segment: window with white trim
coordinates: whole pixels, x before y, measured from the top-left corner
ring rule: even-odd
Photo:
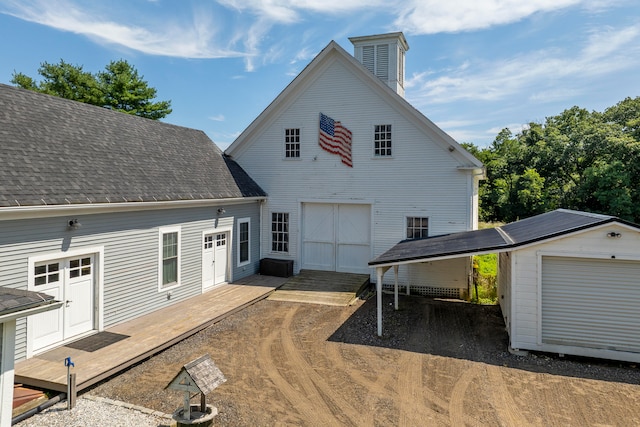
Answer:
[[[300,158],[300,128],[286,128],[285,131],[285,158]]]
[[[428,217],[406,217],[406,239],[418,239],[428,237]]]
[[[272,212],[272,252],[288,252],[289,238],[289,213],[284,213]]]
[[[389,157],[392,155],[392,151],[391,147],[392,143],[392,124],[383,124],[379,125],[374,125],[374,156],[379,157]]]
[[[240,266],[245,265],[250,263],[250,218],[238,219],[238,265]]]
[[[159,229],[159,289],[162,290],[179,286],[180,282],[180,238],[181,236],[180,227],[167,227]]]

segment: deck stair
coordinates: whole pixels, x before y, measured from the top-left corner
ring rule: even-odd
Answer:
[[[314,270],[301,270],[299,274],[290,278],[273,293],[269,296],[268,300],[308,303],[338,306],[345,306],[353,304],[358,297],[369,285],[369,275],[363,274],[346,273]]]

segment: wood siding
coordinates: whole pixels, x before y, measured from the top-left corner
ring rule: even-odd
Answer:
[[[161,210],[89,215],[74,215],[83,226],[73,231],[66,230],[67,217],[55,217],[35,219],[0,221],[0,285],[20,289],[28,289],[28,257],[50,255],[52,259],[65,257],[65,252],[100,247],[104,249],[103,270],[103,326],[106,328],[148,313],[201,293],[202,231],[220,227],[233,227],[233,237],[229,263],[232,267],[232,279],[239,279],[257,272],[259,264],[259,206],[258,202],[236,205],[225,205],[222,201],[221,205],[227,212],[218,218],[215,207]],[[158,291],[158,274],[159,226],[181,226],[181,285],[173,289],[169,299],[166,291]],[[237,246],[235,218],[251,218],[251,264],[237,268]],[[24,359],[27,354],[27,321],[21,318],[17,323],[16,360]]]
[[[605,260],[614,257],[619,260],[640,260],[640,231],[618,224],[609,224],[572,235],[538,244],[511,252],[514,257],[511,286],[512,302],[516,306],[511,308],[513,316],[509,330],[512,348],[573,354],[618,359],[614,352],[603,350],[593,350],[575,347],[562,347],[542,343],[541,334],[541,286],[542,256],[559,256]],[[606,237],[609,232],[621,233],[621,238]]]
[[[263,207],[264,223],[261,237],[263,256],[294,260],[294,272],[300,271],[300,241],[302,202],[343,203],[362,203],[372,206],[372,257],[379,255],[406,237],[405,220],[407,216],[429,217],[429,235],[469,230],[474,226],[474,179],[471,171],[458,169],[462,161],[417,124],[403,115],[401,111],[338,61],[332,61],[308,79],[301,91],[290,98],[281,111],[265,118],[265,122],[234,153],[234,158],[270,196]],[[322,150],[318,144],[319,116],[321,112],[338,121],[352,132],[353,169],[342,164],[339,157]],[[290,221],[289,254],[273,253],[271,247],[270,212],[288,212]],[[376,124],[392,124],[392,158],[375,158],[373,152],[373,129]],[[297,159],[283,159],[284,133],[285,128],[301,128],[301,157]],[[401,280],[406,283],[408,279],[407,270],[403,269]],[[465,280],[466,271],[462,271],[458,280]]]

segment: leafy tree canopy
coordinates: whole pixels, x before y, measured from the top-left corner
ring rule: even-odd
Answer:
[[[502,130],[489,147],[481,149],[470,144],[465,145],[484,163],[487,170],[487,179],[480,184],[481,220],[509,222],[558,208],[566,208],[613,215],[635,222],[640,222],[640,190],[637,185],[640,180],[640,97],[627,98],[602,112],[590,111],[577,107],[570,108],[555,116],[547,117],[544,123],[530,123],[528,127],[515,135],[508,129]]]
[[[112,61],[106,66],[104,71],[93,74],[83,70],[82,65],[73,65],[61,60],[57,65],[43,62],[38,70],[42,80],[38,82],[22,73],[13,73],[11,83],[22,88],[65,98],[155,120],[161,119],[171,113],[171,101],[163,101],[153,102],[157,92],[155,88],[150,87],[136,69],[125,60]]]

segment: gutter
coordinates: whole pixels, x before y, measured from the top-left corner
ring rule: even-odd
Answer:
[[[210,199],[167,201],[139,202],[96,203],[57,205],[22,206],[0,207],[0,221],[4,220],[8,220],[62,216],[76,214],[98,214],[102,213],[170,209],[200,207],[227,205],[232,205],[255,202],[266,200],[266,196],[256,196],[252,197],[245,197],[221,199]]]

